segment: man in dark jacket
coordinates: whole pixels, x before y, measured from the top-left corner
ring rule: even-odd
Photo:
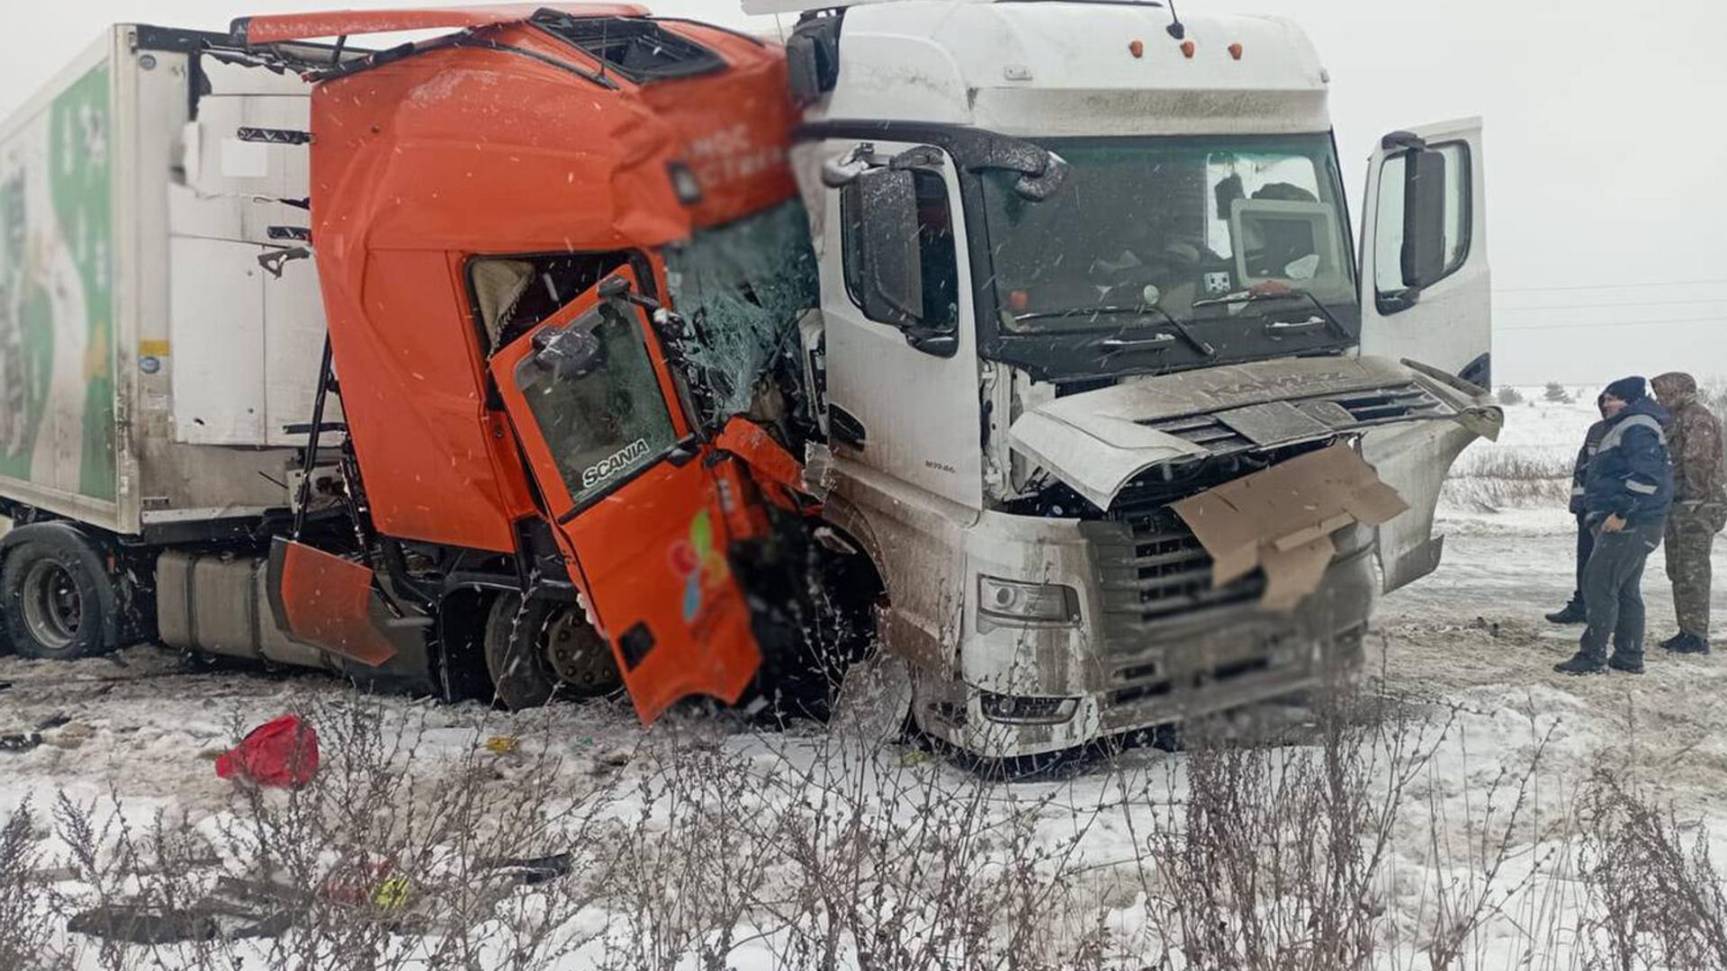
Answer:
[[[1588,623],[1576,656],[1555,666],[1555,670],[1567,674],[1599,673],[1609,667],[1630,673],[1642,673],[1645,615],[1640,586],[1647,557],[1661,543],[1674,489],[1664,427],[1668,414],[1648,396],[1644,378],[1634,376],[1611,383],[1601,397],[1608,427],[1585,474],[1584,506],[1586,523],[1595,531],[1595,545],[1585,570],[1583,588]],[[1614,649],[1610,659],[1606,654],[1610,638]]]
[[[1569,507],[1577,522],[1576,571],[1576,585],[1569,601],[1562,609],[1545,615],[1549,622],[1557,624],[1581,624],[1587,620],[1583,590],[1583,575],[1594,544],[1594,533],[1586,521],[1584,505],[1586,470],[1609,426],[1604,412],[1601,419],[1591,425],[1575,461],[1571,495]],[[1597,409],[1602,410],[1603,398],[1597,397]]]
[[[1661,404],[1672,414],[1667,430],[1675,480],[1673,506],[1668,519],[1665,539],[1667,572],[1672,583],[1679,633],[1659,646],[1680,653],[1709,653],[1711,553],[1715,535],[1727,524],[1727,459],[1724,455],[1721,421],[1699,400],[1694,377],[1679,371],[1656,376],[1651,383]]]

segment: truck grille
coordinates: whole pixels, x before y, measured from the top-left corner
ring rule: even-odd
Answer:
[[[1425,417],[1440,417],[1451,413],[1444,403],[1412,382],[1395,386],[1290,399],[1288,403],[1306,416],[1335,431]],[[1271,443],[1254,441],[1232,428],[1216,414],[1199,414],[1149,420],[1140,424],[1206,448],[1215,454],[1246,450]]]
[[[1441,401],[1413,383],[1368,391],[1329,395],[1317,400],[1328,401],[1344,408],[1358,424],[1372,424],[1448,414],[1448,410]]]
[[[1257,600],[1263,591],[1265,579],[1258,571],[1219,589],[1212,582],[1213,559],[1192,533],[1166,506],[1123,514],[1118,521],[1127,527],[1125,536],[1118,526],[1109,537],[1094,537],[1100,561],[1100,582],[1109,627],[1131,628],[1183,614]]]
[[[1141,423],[1157,431],[1172,435],[1215,452],[1233,451],[1253,447],[1252,442],[1209,414],[1148,421]]]

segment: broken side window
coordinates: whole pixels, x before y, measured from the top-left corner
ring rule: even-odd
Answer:
[[[574,15],[545,8],[534,16],[534,23],[551,34],[579,48],[601,62],[606,69],[637,83],[685,77],[724,70],[726,64],[716,53],[652,20],[635,17],[599,17]]]
[[[818,268],[810,242],[806,211],[796,199],[765,212],[697,233],[687,243],[667,248],[668,285],[674,306],[690,321],[690,332],[680,348],[692,381],[703,382],[712,414],[702,416],[706,424],[751,411],[758,383],[780,363],[798,361],[797,321],[819,302]]]
[[[492,256],[476,258],[469,263],[469,280],[472,300],[482,333],[484,351],[488,356],[528,331],[629,260],[625,252]]]

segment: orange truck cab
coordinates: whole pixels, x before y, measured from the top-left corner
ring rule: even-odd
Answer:
[[[794,382],[774,383],[775,367],[796,366],[795,319],[818,300],[806,219],[785,159],[794,119],[782,52],[745,35],[613,3],[261,16],[234,23],[233,43],[261,52],[314,37],[343,37],[325,66],[297,65],[312,81],[308,253],[314,251],[329,334],[295,531],[274,541],[267,584],[274,619],[292,638],[343,658],[350,669],[438,682],[452,695],[480,681],[479,657],[498,697],[511,706],[535,705],[553,692],[604,693],[622,681],[644,722],[687,695],[735,702],[805,638],[795,602],[814,548],[803,524],[814,505],[796,493]],[[347,36],[448,26],[454,34],[363,56],[344,51]]]

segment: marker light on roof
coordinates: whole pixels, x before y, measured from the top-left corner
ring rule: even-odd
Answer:
[[[1183,41],[1179,47],[1186,58],[1191,59],[1195,56],[1196,47],[1195,42],[1191,39]]]

